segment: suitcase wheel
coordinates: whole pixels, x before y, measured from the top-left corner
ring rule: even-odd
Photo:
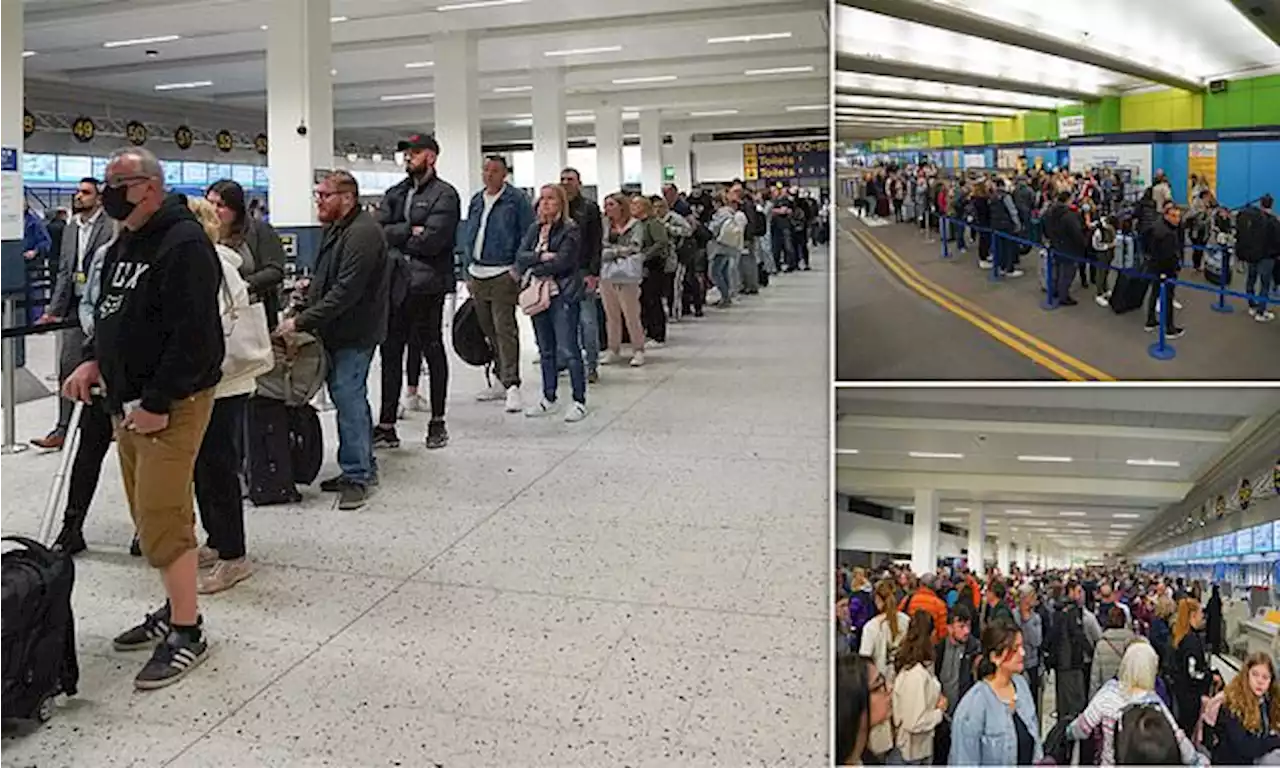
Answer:
[[[36,708],[35,714],[36,720],[40,723],[47,723],[52,717],[56,707],[55,698],[55,694],[51,693],[41,699]]]

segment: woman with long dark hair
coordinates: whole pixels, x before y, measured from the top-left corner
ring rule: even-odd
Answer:
[[[891,698],[896,747],[904,764],[913,765],[928,765],[933,757],[934,731],[942,721],[947,705],[947,699],[942,694],[942,686],[934,671],[933,617],[928,611],[918,611],[911,618],[906,636],[899,649],[895,660],[897,671],[893,693]]]
[[[894,677],[894,667],[892,663],[909,627],[909,622],[906,614],[898,610],[894,582],[884,579],[877,584],[874,593],[874,603],[878,614],[865,624],[860,641],[860,654],[869,657],[892,684]],[[893,748],[892,728],[888,722],[882,722],[874,726],[869,734],[866,749],[876,756],[882,756]]]
[[[252,301],[264,303],[269,327],[274,331],[280,310],[279,292],[284,276],[285,254],[278,234],[268,223],[250,216],[247,210],[244,190],[236,181],[223,179],[215,182],[206,189],[205,198],[215,206],[221,225],[217,242],[238,253],[242,261],[239,271],[247,284]]]
[[[874,662],[865,656],[854,655],[840,658],[836,666],[836,700],[835,704],[836,764],[843,766],[862,766],[872,729],[889,721],[892,686]]]
[[[1005,618],[998,618],[988,623],[982,630],[983,655],[978,670],[980,680],[965,695],[955,710],[949,763],[955,765],[1029,766],[1042,758],[1043,752],[1039,737],[1038,721],[1029,685],[1023,675],[1024,653],[1022,633],[1014,623]]]

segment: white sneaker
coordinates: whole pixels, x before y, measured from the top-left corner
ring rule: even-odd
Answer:
[[[1025,273],[1020,269],[1014,269],[1004,273],[1004,277],[1011,278],[1018,278],[1024,276]]]
[[[1254,317],[1257,322],[1262,323],[1272,322],[1275,318],[1275,314],[1269,311],[1265,311],[1261,312],[1255,312]]]
[[[1107,294],[1096,296],[1095,301],[1099,306],[1104,307],[1109,307],[1109,295]]]
[[[564,417],[564,421],[568,423],[575,423],[581,421],[589,414],[585,404],[581,403],[575,401],[568,410]]]
[[[526,416],[532,418],[546,416],[553,414],[558,410],[558,404],[547,400],[543,397],[539,397],[539,402],[525,409],[524,412]]]
[[[643,350],[636,351],[630,360],[630,367],[642,367],[645,363],[645,354]]]
[[[508,413],[516,413],[521,411],[523,407],[520,389],[513,385],[506,390],[505,395],[505,411]]]
[[[612,365],[618,363],[619,356],[617,353],[611,350],[606,350],[602,352],[598,361],[600,365]]]
[[[981,260],[977,263],[980,269],[987,270],[991,269],[993,265],[991,261],[985,261]]]
[[[429,408],[428,404],[424,398],[418,393],[406,395],[401,405],[401,417],[406,412],[427,412]]]
[[[651,347],[660,348],[665,347],[665,341],[658,341],[650,339],[651,340],[646,340],[646,345]]]
[[[1183,309],[1183,307],[1182,303],[1175,299],[1173,302],[1173,305],[1177,311]]]
[[[491,402],[504,399],[507,395],[507,390],[498,383],[494,383],[477,394],[476,399],[481,402]]]

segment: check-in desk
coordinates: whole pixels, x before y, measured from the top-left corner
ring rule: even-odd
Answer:
[[[1241,622],[1242,634],[1246,642],[1247,653],[1262,652],[1269,654],[1274,658],[1280,656],[1280,610],[1269,608],[1260,608],[1253,618]]]

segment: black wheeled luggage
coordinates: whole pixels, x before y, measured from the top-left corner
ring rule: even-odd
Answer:
[[[302,500],[296,488],[289,408],[284,401],[255,395],[249,401],[247,457],[248,461],[247,473],[248,497],[256,507],[292,503]]]
[[[1140,308],[1143,304],[1149,285],[1149,281],[1121,272],[1117,277],[1109,302],[1111,309],[1117,314],[1123,314]]]
[[[319,474],[323,463],[323,432],[317,411],[309,404],[288,406],[290,457],[293,480],[298,484],[310,485]]]

